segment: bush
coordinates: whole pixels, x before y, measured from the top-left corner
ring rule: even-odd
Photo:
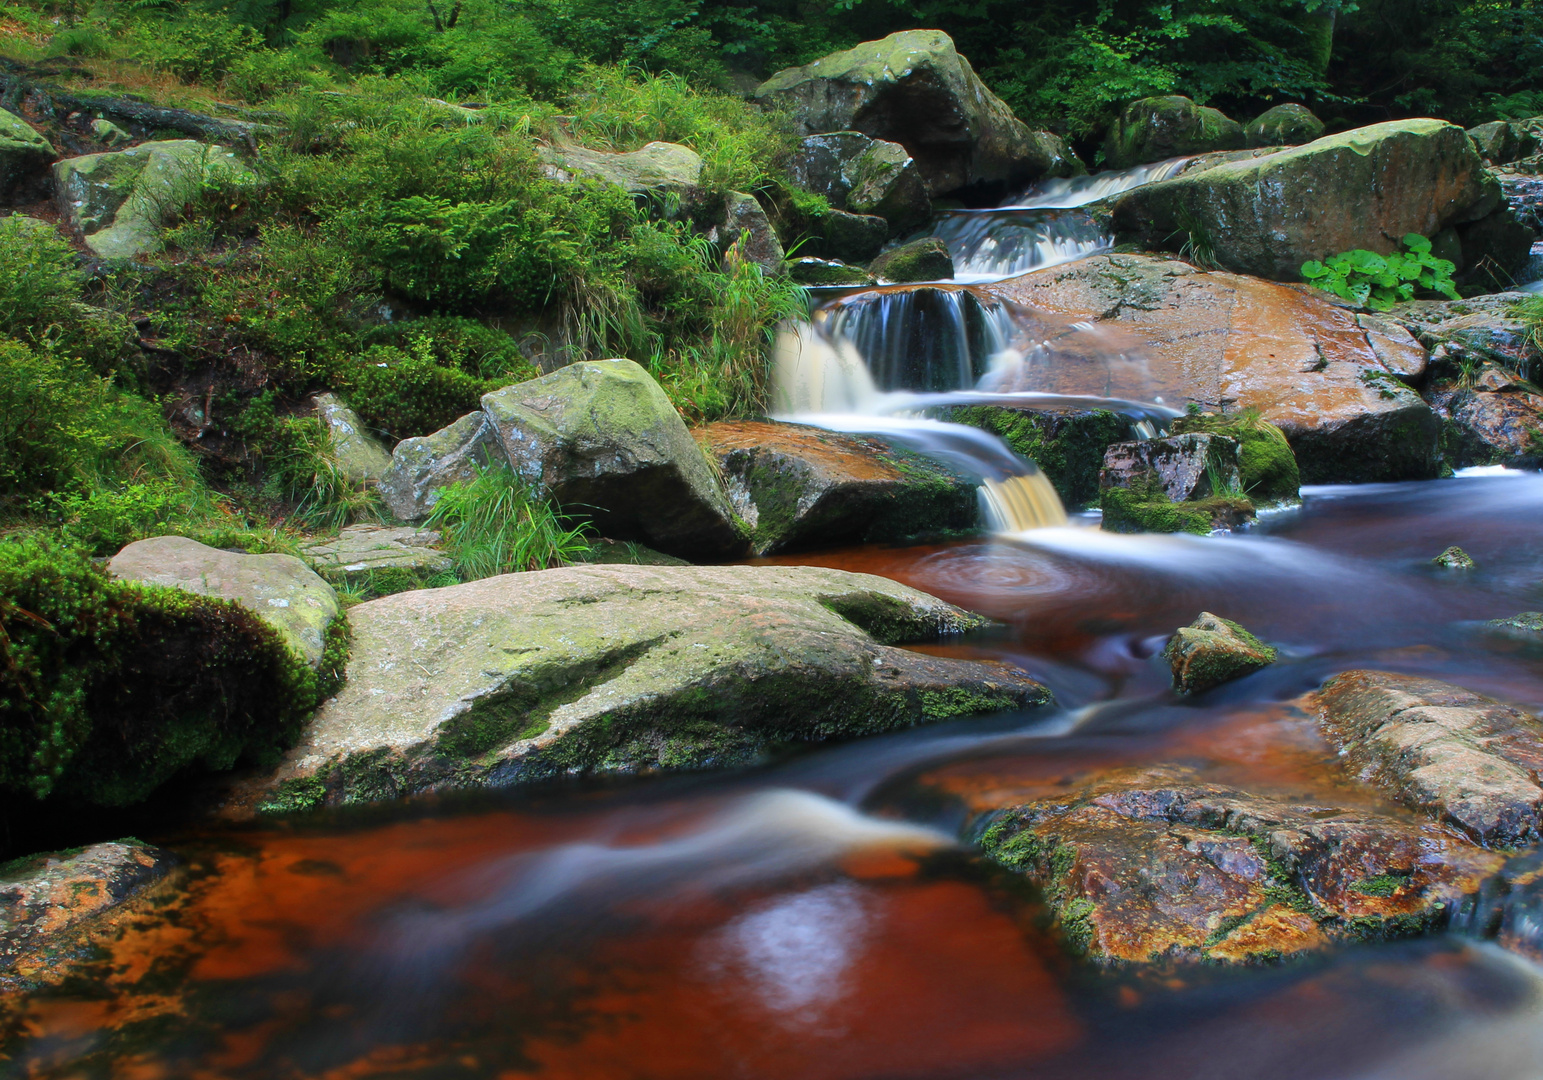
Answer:
[[[528,487],[506,467],[479,468],[474,480],[451,484],[442,491],[425,527],[441,530],[462,580],[468,581],[511,572],[534,570],[569,564],[589,550],[586,524],[570,525],[550,504],[533,499]]]
[[[344,388],[364,421],[393,442],[437,431],[479,407],[481,396],[500,387],[500,383],[437,364],[431,356],[408,354],[391,346],[377,346],[365,352],[345,379]]]
[[[262,46],[261,37],[252,28],[234,23],[221,16],[206,12],[188,11],[179,14],[175,19],[148,20],[135,26],[131,56],[151,69],[169,72],[188,83],[218,80]]]
[[[1391,309],[1396,303],[1412,299],[1418,290],[1439,293],[1455,300],[1459,295],[1452,280],[1456,264],[1434,256],[1429,238],[1411,233],[1402,238],[1407,251],[1383,256],[1364,249],[1358,249],[1339,254],[1321,262],[1314,260],[1304,263],[1300,271],[1313,285],[1360,306],[1381,312]]]
[[[179,774],[230,769],[238,764],[272,765],[295,740],[317,696],[317,677],[258,616],[238,604],[177,591],[114,581],[81,552],[40,537],[0,539],[0,792],[39,799],[54,796],[107,807],[136,803]]]
[[[100,368],[116,357],[128,339],[129,325],[121,316],[79,302],[86,278],[75,252],[52,226],[33,218],[15,214],[0,220],[0,335],[9,335],[37,348],[53,350],[90,360]]]

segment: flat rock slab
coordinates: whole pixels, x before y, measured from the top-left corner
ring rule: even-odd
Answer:
[[[424,576],[452,570],[453,562],[441,548],[441,533],[405,526],[390,526],[362,524],[347,527],[334,538],[309,544],[301,549],[301,557],[324,577],[344,580],[368,576],[380,570],[400,570]]]
[[[832,570],[797,567],[584,566],[500,576],[449,588],[402,593],[350,608],[353,644],[348,683],[320,710],[280,771],[237,792],[232,811],[370,802],[432,789],[508,785],[563,775],[660,771],[747,763],[780,746],[875,733],[950,717],[1030,707],[1049,701],[1049,692],[1022,671],[1004,665],[943,659],[890,647],[897,642],[927,640],[975,628],[986,620],[886,579]]]
[[[1435,477],[1439,470],[1436,449],[1439,422],[1435,413],[1403,380],[1421,377],[1429,361],[1426,351],[1401,325],[1343,309],[1304,287],[1292,287],[1237,274],[1203,272],[1183,262],[1142,255],[1108,255],[1037,271],[986,288],[989,293],[1031,307],[1129,333],[1131,352],[1149,357],[1150,392],[1176,408],[1189,401],[1230,413],[1252,408],[1284,432],[1296,455],[1304,483],[1367,482]],[[1067,392],[1087,392],[1083,386],[1048,387]]]
[[[1194,960],[1229,963],[1266,960],[1322,948],[1330,943],[1411,934],[1439,925],[1456,905],[1499,868],[1503,859],[1431,825],[1364,810],[1295,802],[1201,782],[1185,767],[1160,766],[1114,772],[1071,794],[1040,799],[997,813],[983,835],[984,850],[996,861],[1031,878],[1048,893],[1059,929],[1069,942],[1103,963]]]
[[[116,578],[179,589],[242,603],[278,631],[290,648],[317,669],[322,664],[327,628],[342,611],[334,589],[297,557],[281,554],[250,555],[213,548],[184,537],[168,536],[140,540],[127,546],[109,561],[107,569]]]
[[[736,512],[753,529],[752,544],[756,554],[869,542],[892,542],[930,533],[974,529],[980,524],[976,483],[936,462],[872,438],[779,422],[731,421],[709,425],[696,433],[717,462]]]
[[[79,932],[89,928],[169,872],[176,860],[169,853],[132,839],[98,844],[68,852],[47,853],[14,860],[0,868],[0,988],[18,978],[28,982],[57,965],[79,940]]]
[[[1538,842],[1543,795],[1537,776],[1543,769],[1543,725],[1534,716],[1467,689],[1427,678],[1364,670],[1343,673],[1327,681],[1315,698],[1321,729],[1354,772],[1399,800],[1457,828],[1482,844],[1508,847]]]

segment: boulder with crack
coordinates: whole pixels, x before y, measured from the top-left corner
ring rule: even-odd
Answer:
[[[1502,859],[1436,827],[1369,810],[1250,793],[1201,781],[1192,771],[1172,765],[1116,771],[1065,795],[1045,797],[997,812],[989,818],[981,840],[987,855],[1044,888],[1060,932],[1073,947],[1101,963],[1195,960],[1228,963],[1263,961],[1318,950],[1336,942],[1404,936],[1441,926],[1459,903],[1500,867]]]
[[[1487,845],[1514,846],[1538,842],[1543,811],[1543,788],[1538,779],[1543,767],[1543,725],[1536,717],[1465,688],[1421,677],[1358,669],[1329,679],[1315,697],[1321,730],[1359,777],[1408,805],[1425,812]]]
[[[449,588],[402,593],[350,608],[353,650],[347,685],[319,711],[280,770],[239,790],[232,808],[279,810],[390,799],[426,790],[519,784],[559,776],[666,771],[749,763],[780,747],[882,732],[952,717],[1033,707],[1049,701],[1049,692],[1023,671],[1006,665],[940,658],[893,647],[900,642],[932,640],[981,626],[984,619],[881,577],[805,567],[584,566],[499,576]]]

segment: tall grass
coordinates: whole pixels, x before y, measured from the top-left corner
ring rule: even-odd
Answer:
[[[535,499],[527,486],[506,467],[481,467],[472,480],[454,483],[443,490],[425,526],[440,530],[461,578],[469,581],[511,572],[545,569],[570,563],[589,550],[589,527],[583,523],[571,524],[547,502]]]

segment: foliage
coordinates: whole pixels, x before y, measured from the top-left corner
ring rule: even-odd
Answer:
[[[294,520],[311,529],[334,530],[360,520],[379,520],[379,499],[373,489],[348,474],[322,421],[314,415],[283,415],[278,412],[278,396],[272,392],[255,397],[239,420],[240,427],[254,449],[263,457],[267,475],[267,495],[291,505]]]
[[[227,770],[240,763],[272,764],[294,740],[317,695],[316,676],[260,618],[238,604],[177,591],[115,581],[78,550],[36,536],[0,540],[0,751],[0,793],[41,799],[51,795],[103,806],[125,806],[139,801],[180,773]]]
[[[1302,275],[1313,284],[1359,306],[1379,311],[1389,310],[1398,302],[1412,299],[1418,290],[1440,293],[1454,299],[1460,298],[1451,279],[1456,265],[1433,255],[1429,238],[1411,233],[1402,238],[1407,251],[1383,256],[1361,248],[1333,256],[1322,262],[1314,260],[1302,264]]]
[[[534,498],[525,483],[506,467],[479,468],[473,480],[454,483],[442,490],[425,527],[441,530],[462,580],[474,580],[504,573],[543,569],[579,560],[589,548],[587,524],[570,524],[552,505]]]
[[[54,228],[32,218],[14,214],[0,221],[0,334],[17,338],[35,347],[88,359],[103,367],[115,357],[128,337],[128,326],[120,316],[79,302],[86,279],[75,253]]]

